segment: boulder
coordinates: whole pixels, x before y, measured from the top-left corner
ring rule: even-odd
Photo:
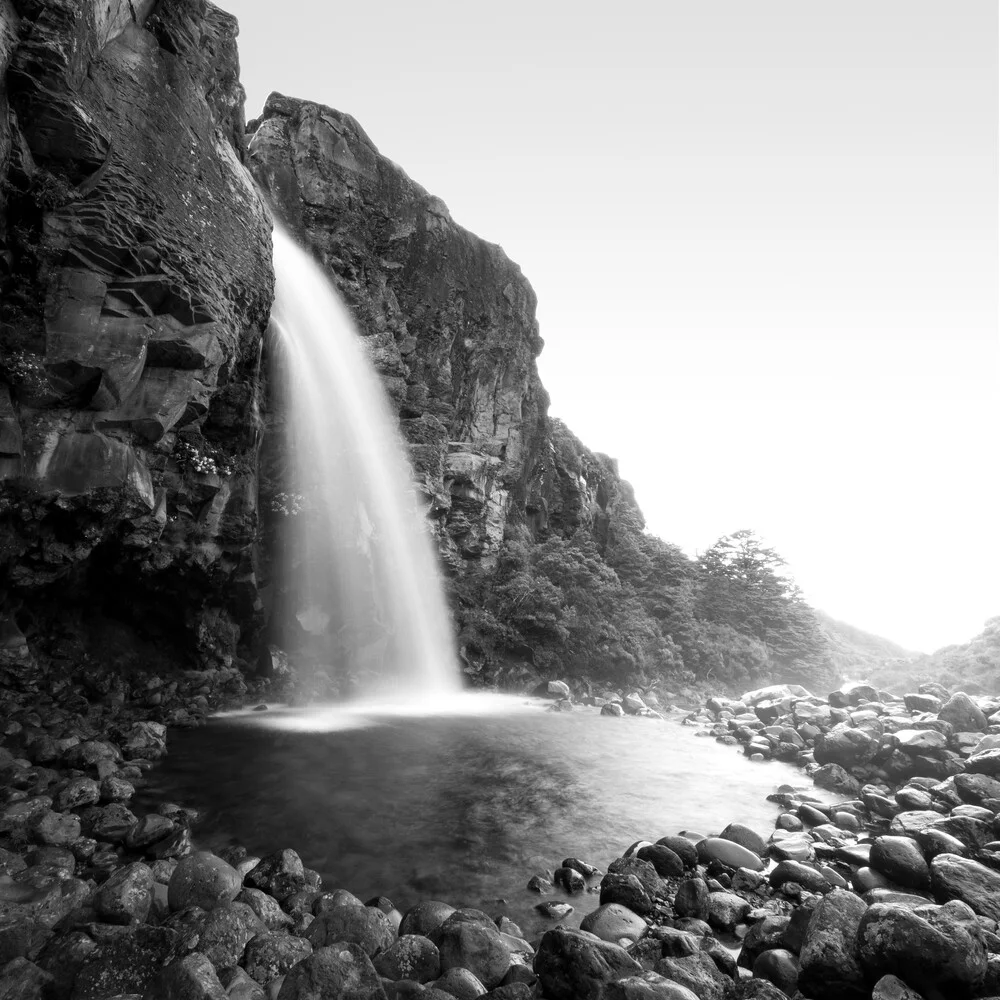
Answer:
[[[756,853],[730,840],[719,838],[706,838],[698,842],[697,847],[699,858],[704,861],[718,861],[732,868],[747,868],[753,871],[759,871],[765,869],[765,864]]]
[[[675,895],[673,903],[676,913],[681,917],[690,917],[707,921],[709,910],[709,890],[704,880],[700,878],[690,878],[680,884]]]
[[[876,980],[887,974],[895,975],[913,988],[923,993],[933,990],[950,997],[968,996],[986,976],[987,952],[981,927],[971,909],[962,902],[952,901],[939,907],[931,905],[913,910],[892,904],[874,904],[864,913],[858,926],[857,941],[862,965],[867,975]]]
[[[605,984],[599,995],[600,1000],[700,1000],[698,995],[685,987],[652,971],[646,971],[640,975],[627,977]]]
[[[275,1000],[329,1000],[334,997],[338,1000],[387,1000],[380,978],[367,954],[354,943],[339,943],[320,948],[296,964],[285,975]]]
[[[654,971],[660,975],[689,989],[701,1000],[726,1000],[732,988],[732,979],[721,972],[713,959],[707,953],[699,952],[698,954],[684,957],[663,957],[654,965]]]
[[[546,997],[552,1000],[597,1000],[605,984],[627,977],[642,975],[642,966],[617,945],[604,941],[586,932],[559,927],[546,932],[543,936],[533,961],[533,967]]]
[[[447,903],[436,900],[424,900],[414,905],[404,913],[398,932],[400,936],[407,934],[417,934],[428,935],[443,923],[445,919],[455,912],[455,907]]]
[[[731,841],[745,848],[759,857],[764,856],[766,849],[766,843],[760,835],[745,825],[738,823],[731,823],[718,835],[721,839]]]
[[[986,717],[983,712],[968,695],[963,692],[956,692],[947,700],[938,713],[938,719],[947,722],[958,732],[982,732],[986,730],[988,725]]]
[[[238,872],[223,860],[210,852],[200,851],[183,858],[179,862],[168,884],[168,903],[171,910],[177,912],[193,905],[209,911],[217,905],[233,901],[241,890],[242,880]]]
[[[798,985],[802,992],[814,1000],[867,1000],[868,994],[857,941],[858,926],[866,910],[865,903],[850,891],[835,889],[823,898],[814,909],[808,923],[799,956],[800,967]]]
[[[931,887],[937,901],[960,900],[966,904],[976,913],[994,920],[1000,920],[1000,872],[968,858],[943,852],[934,857],[930,866]]]
[[[154,881],[151,869],[143,863],[137,862],[125,866],[112,874],[110,878],[99,888],[94,897],[94,907],[101,920],[116,924],[143,923],[149,914],[153,899],[153,887]]]
[[[394,980],[410,980],[425,984],[438,978],[441,971],[440,955],[436,946],[425,935],[407,934],[401,936],[373,960],[374,966],[381,976]]]
[[[863,730],[844,725],[838,725],[828,732],[817,737],[814,750],[814,759],[821,765],[836,764],[847,768],[868,763],[875,757],[879,748],[879,741]]]
[[[257,935],[266,931],[264,924],[251,907],[243,902],[218,903],[209,913],[203,925],[198,945],[199,950],[209,959],[217,970],[231,968],[240,963],[248,942]]]
[[[585,915],[580,924],[582,930],[590,932],[602,940],[620,944],[624,941],[637,941],[646,935],[649,929],[645,921],[629,908],[615,903],[601,904],[597,909]]]
[[[488,917],[473,910],[457,910],[429,935],[432,942],[438,947],[442,971],[457,967],[468,969],[481,981],[487,990],[499,986],[511,965],[511,955],[500,932]]]
[[[303,938],[288,933],[274,933],[266,930],[253,936],[246,945],[242,963],[247,973],[258,984],[265,986],[286,973],[299,962],[312,953],[313,949],[309,942]],[[393,978],[416,978],[402,975]]]
[[[930,883],[930,870],[922,850],[917,841],[909,837],[893,836],[881,836],[874,840],[870,854],[870,866],[900,886],[919,889],[928,887]]]
[[[658,875],[664,878],[682,876],[686,867],[681,857],[670,848],[661,844],[654,844],[642,847],[636,853],[636,857],[652,864]]]
[[[143,995],[143,1000],[227,1000],[227,995],[211,962],[202,953],[194,952],[166,965],[152,981]]]
[[[375,908],[357,904],[348,904],[327,910],[317,917],[309,927],[305,936],[315,950],[341,942],[351,943],[361,948],[367,956],[372,957],[389,948],[396,938],[396,931],[386,914]]]
[[[727,932],[733,931],[736,926],[744,921],[751,908],[751,904],[741,897],[726,891],[709,892],[708,903],[708,914],[707,921],[713,928]]]

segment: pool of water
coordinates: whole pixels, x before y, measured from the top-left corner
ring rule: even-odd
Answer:
[[[680,724],[680,718],[604,717],[586,706],[569,713],[548,712],[543,701],[474,693],[439,705],[364,706],[318,710],[275,710],[218,717],[201,729],[171,732],[168,757],[151,773],[147,794],[203,809],[195,840],[214,849],[239,841],[255,854],[291,847],[323,875],[325,888],[346,888],[362,898],[385,894],[402,910],[423,897],[510,915],[530,935],[552,924],[533,910],[540,897],[525,888],[529,877],[573,855],[604,869],[634,841],[687,831],[716,834],[730,821],[740,821],[768,836],[779,808],[764,799],[782,783],[815,790],[799,769],[777,762],[750,762],[739,748],[723,746]],[[569,898],[576,911],[564,922],[572,926],[599,903],[596,893]]]

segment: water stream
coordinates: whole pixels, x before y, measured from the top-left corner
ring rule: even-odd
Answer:
[[[277,501],[289,529],[282,534],[281,588],[286,620],[297,622],[301,645],[314,666],[349,680],[352,691],[406,698],[433,698],[459,688],[451,628],[428,524],[416,498],[403,443],[379,380],[365,353],[351,317],[321,267],[278,225],[273,233],[276,294],[271,318],[278,349],[277,369],[287,430],[288,485]]]

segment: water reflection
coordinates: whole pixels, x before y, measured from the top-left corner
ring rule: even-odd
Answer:
[[[633,840],[657,838],[687,828],[711,834],[737,819],[768,835],[778,810],[764,799],[780,782],[803,783],[802,773],[788,765],[751,763],[735,750],[698,737],[675,721],[600,717],[595,709],[553,714],[521,704],[514,714],[447,715],[430,718],[355,715],[379,723],[350,730],[296,731],[242,718],[217,719],[204,729],[172,733],[170,755],[153,774],[151,792],[205,809],[205,819],[195,834],[214,849],[237,840],[258,854],[292,846],[323,875],[326,886],[347,888],[363,898],[385,893],[402,908],[426,896],[508,913],[532,931],[546,926],[532,909],[538,898],[524,890],[530,874],[574,854],[603,868]],[[593,895],[574,898],[573,924],[598,902]]]

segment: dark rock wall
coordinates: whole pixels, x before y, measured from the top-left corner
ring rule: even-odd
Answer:
[[[536,297],[526,278],[502,250],[455,224],[443,202],[425,191],[379,152],[355,119],[329,107],[272,94],[260,120],[250,123],[249,164],[292,233],[319,258],[355,315],[371,357],[396,408],[417,475],[430,503],[444,560],[453,573],[490,571],[509,523],[526,524],[537,539],[553,531],[569,535],[582,526],[595,531],[599,545],[606,542],[611,509],[620,495],[635,505],[612,460],[593,454],[547,417],[548,398],[535,366],[542,344],[535,315]]]
[[[0,480],[0,615],[8,652],[23,651],[22,631],[41,649],[54,638],[49,624],[77,616],[92,622],[107,614],[130,621],[144,639],[172,644],[207,663],[228,663],[261,614],[252,556],[257,529],[256,450],[259,444],[260,348],[272,295],[269,216],[242,162],[244,122],[234,18],[202,0],[0,0]]]

